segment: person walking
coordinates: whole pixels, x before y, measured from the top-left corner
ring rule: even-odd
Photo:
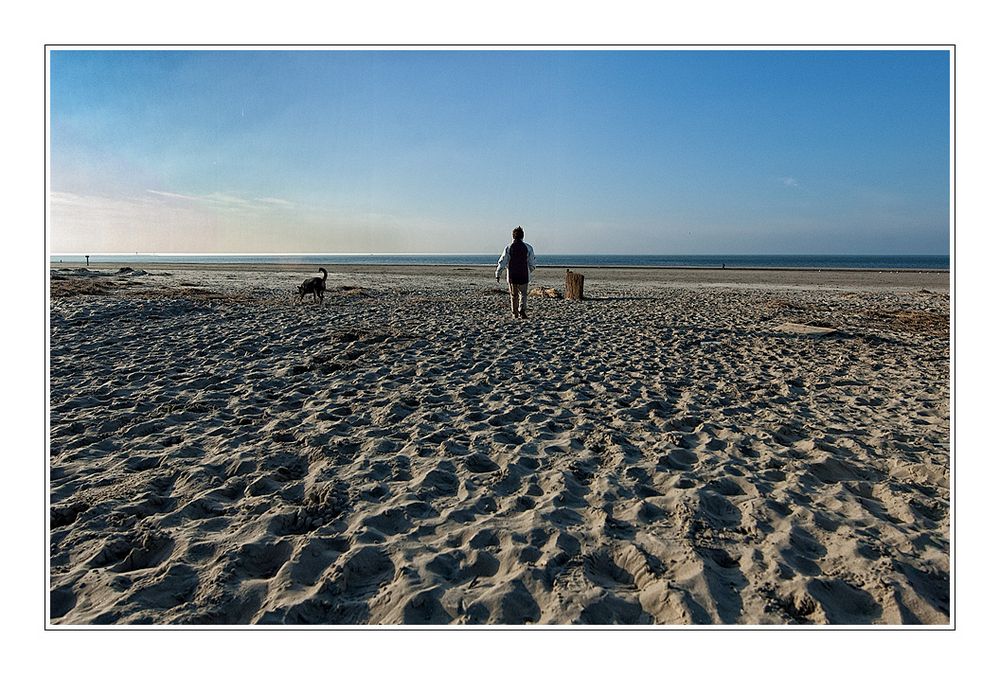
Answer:
[[[506,268],[511,300],[511,310],[514,318],[526,319],[526,305],[530,273],[536,269],[534,249],[524,241],[524,231],[519,225],[512,232],[513,240],[505,249],[498,261],[495,277],[498,284],[501,272]]]

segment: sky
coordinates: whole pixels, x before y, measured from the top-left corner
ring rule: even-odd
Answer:
[[[520,224],[536,251],[557,254],[948,254],[950,237],[950,54],[948,50],[83,50],[52,48],[49,53],[49,251],[53,253],[496,253],[509,241],[511,228]]]

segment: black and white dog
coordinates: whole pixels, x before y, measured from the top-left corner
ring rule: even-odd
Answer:
[[[298,287],[301,302],[305,295],[311,293],[321,304],[323,301],[323,296],[326,289],[327,270],[324,268],[318,268],[323,275],[322,277],[314,277],[305,281]]]

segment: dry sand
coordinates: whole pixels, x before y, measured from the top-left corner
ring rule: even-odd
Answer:
[[[132,272],[55,267],[51,277],[50,614],[52,625],[130,623],[181,624],[948,624],[950,620],[949,278],[939,273],[584,269],[588,301],[530,298],[527,321],[513,321],[488,268],[332,267],[324,305],[300,302],[293,290],[313,269],[160,265]],[[542,269],[531,286],[562,288],[562,269]]]

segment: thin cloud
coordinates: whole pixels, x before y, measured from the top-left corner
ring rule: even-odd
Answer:
[[[174,199],[178,199],[192,201],[202,201],[204,198],[194,196],[148,189],[147,192],[156,195]]]
[[[792,177],[784,177],[780,179],[782,184],[788,187],[799,187],[799,182],[796,178]]]
[[[282,199],[273,197],[261,197],[255,199],[256,202],[260,202],[265,204],[283,207],[292,207],[296,205],[294,203],[287,200]]]
[[[245,206],[252,205],[252,202],[242,198],[224,193],[215,192],[204,196],[204,200],[213,203],[226,205]]]
[[[290,201],[274,197],[261,197],[249,199],[225,193],[217,192],[204,195],[192,195],[148,189],[148,193],[167,198],[194,202],[203,204],[221,206],[251,208],[261,208],[269,206],[291,207],[295,205]]]

